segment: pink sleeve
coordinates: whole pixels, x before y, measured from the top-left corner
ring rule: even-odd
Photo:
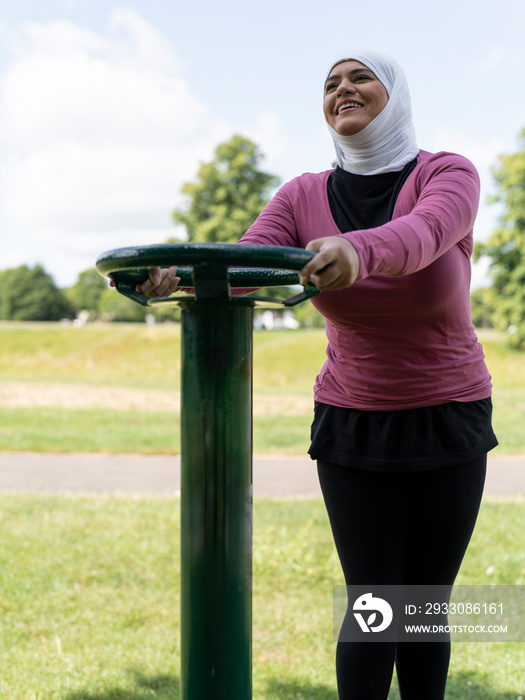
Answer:
[[[478,172],[468,160],[460,156],[449,154],[433,164],[425,182],[425,175],[421,172],[420,190],[413,204],[402,202],[403,190],[398,199],[395,209],[408,210],[407,214],[398,216],[388,223],[373,229],[359,230],[343,234],[356,247],[361,263],[358,279],[363,279],[373,274],[407,275],[423,269],[460,241],[470,256],[472,249],[471,234],[479,203],[480,186]]]
[[[254,223],[242,237],[238,243],[265,245],[275,245],[295,247],[301,247],[298,237],[292,203],[287,194],[289,184],[283,186],[268,203]]]

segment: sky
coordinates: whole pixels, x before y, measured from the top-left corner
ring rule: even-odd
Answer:
[[[474,238],[484,241],[494,229],[500,210],[485,200],[494,190],[491,170],[502,153],[513,153],[519,148],[518,135],[525,127],[525,0],[443,0],[437,4],[411,0],[368,0],[364,2],[275,0],[253,3],[243,0],[122,0],[0,0],[0,269],[41,263],[61,287],[73,285],[81,271],[92,268],[101,252],[125,246],[157,243],[184,233],[172,223],[171,211],[184,203],[181,185],[195,179],[200,163],[210,160],[217,145],[238,133],[256,142],[264,156],[261,167],[286,181],[306,171],[317,172],[331,168],[333,145],[322,116],[322,84],[333,59],[351,48],[375,49],[393,55],[403,66],[410,86],[418,146],[429,151],[445,150],[461,153],[472,160],[481,175],[482,195]],[[486,263],[473,268],[473,288],[486,283]]]

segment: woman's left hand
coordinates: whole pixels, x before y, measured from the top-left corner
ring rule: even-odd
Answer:
[[[342,236],[330,236],[309,241],[305,249],[318,253],[304,267],[299,274],[300,284],[310,281],[321,290],[335,290],[345,288],[353,284],[357,278],[359,271],[360,263],[358,254],[352,243]]]

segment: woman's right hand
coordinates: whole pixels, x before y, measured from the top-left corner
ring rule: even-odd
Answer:
[[[174,266],[165,269],[158,267],[154,267],[148,268],[148,279],[144,282],[136,287],[136,291],[153,298],[170,296],[177,290],[180,278],[176,276],[177,268]],[[115,287],[116,285],[113,279],[110,279],[110,286]]]

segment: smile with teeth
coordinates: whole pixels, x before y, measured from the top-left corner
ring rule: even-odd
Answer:
[[[343,103],[338,109],[337,112],[338,115],[344,110],[352,108],[360,108],[364,106],[360,103],[354,102]]]

